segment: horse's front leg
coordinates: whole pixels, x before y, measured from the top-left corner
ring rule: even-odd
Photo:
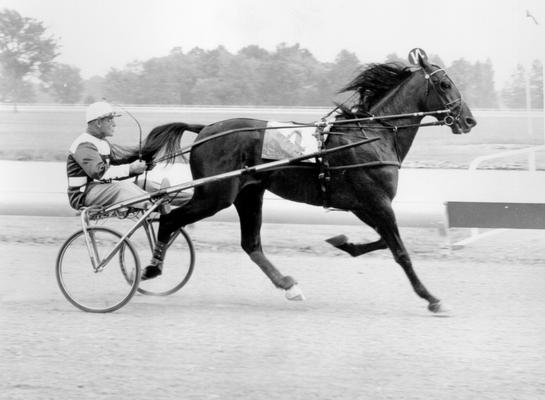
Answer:
[[[234,203],[240,218],[241,236],[241,245],[243,249],[249,256],[254,263],[256,263],[276,287],[285,290],[286,297],[290,300],[304,300],[304,296],[295,279],[290,276],[284,276],[278,270],[267,258],[262,251],[260,231],[262,222],[262,208],[264,189],[256,185],[249,185],[239,193]]]
[[[370,211],[357,210],[353,211],[360,219],[375,229],[390,249],[396,262],[403,268],[415,292],[422,298],[428,301],[428,309],[435,313],[442,313],[447,311],[446,307],[443,305],[439,299],[432,295],[422,283],[414,270],[411,260],[401,238],[394,213],[390,202],[385,200],[378,205],[377,208]]]

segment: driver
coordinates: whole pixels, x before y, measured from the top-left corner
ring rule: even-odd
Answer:
[[[122,115],[115,112],[109,103],[100,101],[89,105],[86,111],[86,130],[76,138],[70,147],[67,159],[68,195],[70,206],[75,209],[91,205],[108,206],[159,190],[161,186],[169,185],[163,180],[163,185],[146,179],[138,179],[138,176],[153,167],[138,159],[138,149],[116,145],[109,142],[107,138],[113,136],[116,125],[115,118]],[[182,191],[172,198],[171,205],[176,206],[184,205],[191,198],[191,194]],[[161,271],[145,271],[141,279],[147,279],[159,275]],[[149,201],[143,201],[130,206],[135,208],[146,209],[149,205]],[[155,257],[151,261],[155,268],[159,260]],[[136,179],[125,179],[136,176]]]
[[[143,161],[138,159],[138,150],[134,148],[124,147],[110,143],[107,138],[113,136],[116,125],[115,118],[122,115],[115,112],[110,104],[103,102],[97,102],[88,106],[86,113],[86,130],[74,140],[70,147],[67,159],[68,191],[68,196],[71,207],[75,209],[93,205],[108,206],[147,193],[141,184],[122,178],[136,177],[151,168]],[[137,208],[146,208],[147,202],[132,205]],[[155,188],[149,187],[151,191]]]

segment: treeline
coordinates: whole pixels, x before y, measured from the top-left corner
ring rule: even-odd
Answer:
[[[185,53],[177,46],[167,56],[134,62],[121,69],[111,69],[106,76],[83,80],[77,67],[56,62],[61,47],[56,38],[51,36],[42,22],[22,16],[15,10],[0,10],[0,102],[30,102],[43,99],[42,93],[47,93],[47,98],[60,103],[88,103],[103,98],[119,103],[130,104],[300,106],[327,106],[344,98],[337,93],[363,68],[362,63],[355,54],[343,49],[332,62],[319,62],[310,51],[297,45],[281,44],[272,52],[255,45],[246,46],[233,55],[221,45],[212,51],[195,48]],[[510,108],[543,108],[541,62],[536,60],[528,72],[520,65],[501,91],[495,91],[493,66],[490,60],[471,62],[460,58],[447,66],[437,55],[430,55],[431,61],[446,68],[467,101],[473,108]],[[390,53],[385,60],[373,60],[378,62],[406,60]]]
[[[122,70],[113,70],[106,75],[104,83],[104,92],[107,98],[126,103],[142,104],[146,103],[161,104],[190,104],[301,106],[315,106],[330,105],[332,96],[347,82],[360,65],[358,58],[348,51],[341,51],[333,63],[320,63],[307,49],[301,48],[298,44],[290,46],[281,43],[273,53],[254,45],[245,47],[234,55],[221,46],[209,52],[198,48],[185,53],[179,48],[173,49],[169,55],[134,64]]]
[[[87,93],[84,100],[88,102],[104,97],[116,102],[127,104],[225,105],[312,106],[330,106],[333,101],[342,101],[343,97],[337,94],[364,65],[354,53],[342,49],[333,62],[320,62],[306,49],[297,44],[290,46],[281,43],[274,51],[270,52],[256,45],[248,46],[233,54],[221,46],[209,51],[197,48],[184,53],[181,48],[174,48],[169,55],[131,64],[122,69],[112,69],[104,78],[95,78],[91,84],[87,84]],[[473,108],[525,108],[527,99],[526,91],[527,85],[525,68],[519,66],[503,90],[496,92],[494,82],[494,69],[491,60],[472,62],[460,58],[447,65],[436,55],[430,55],[431,61],[446,68],[467,101]],[[541,63],[537,60],[532,66],[529,82],[531,107],[543,108]],[[406,61],[396,54],[391,54],[379,62]]]

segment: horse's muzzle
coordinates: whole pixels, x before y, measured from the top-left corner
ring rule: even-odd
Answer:
[[[450,125],[451,129],[454,134],[469,133],[477,124],[477,122],[473,116],[470,110],[464,102],[462,106],[460,115],[454,118],[454,122]]]

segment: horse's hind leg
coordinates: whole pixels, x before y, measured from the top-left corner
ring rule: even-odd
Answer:
[[[255,264],[256,263],[276,287],[286,291],[286,297],[291,300],[303,300],[304,297],[298,286],[296,281],[290,276],[283,276],[264,254],[262,249],[260,232],[262,223],[262,209],[264,189],[255,184],[246,186],[238,195],[234,203],[240,218],[241,236],[241,246]]]
[[[433,296],[422,283],[415,272],[409,255],[402,241],[391,204],[387,203],[383,203],[380,207],[371,214],[354,210],[354,214],[374,228],[389,247],[396,261],[404,270],[414,290],[418,296],[428,301],[428,309],[436,313],[446,311],[441,305],[440,300]]]
[[[210,216],[214,214],[219,210],[227,207],[232,204],[232,200],[235,196],[229,186],[223,188],[216,184],[217,192],[208,192],[202,187],[197,189],[191,199],[180,207],[173,210],[168,214],[161,216],[157,240],[153,252],[151,261],[143,270],[141,277],[142,280],[152,279],[162,274],[162,267],[168,243],[173,233],[182,227]]]
[[[351,243],[345,235],[342,234],[326,239],[326,242],[337,248],[346,252],[353,257],[359,256],[376,250],[387,249],[388,247],[387,243],[381,238],[377,241],[366,243]],[[375,225],[373,221],[372,216],[360,209],[356,215],[365,223],[376,230]]]
[[[381,238],[377,241],[366,243],[351,243],[345,235],[338,235],[333,237],[326,239],[326,243],[327,242],[335,247],[348,253],[353,257],[355,257],[374,251],[388,248],[386,242]]]

